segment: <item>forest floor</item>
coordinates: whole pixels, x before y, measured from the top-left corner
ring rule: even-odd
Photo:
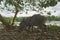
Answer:
[[[30,28],[30,31],[24,31],[26,30],[19,32],[18,30],[14,30],[8,31],[8,32],[4,30],[0,30],[0,40],[60,40],[60,28],[59,28],[55,30],[54,30],[50,28],[42,28],[40,29],[33,29],[33,32]]]

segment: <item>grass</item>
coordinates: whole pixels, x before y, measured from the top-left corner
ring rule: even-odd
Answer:
[[[60,27],[56,25],[50,25],[50,28],[54,30],[58,29]]]

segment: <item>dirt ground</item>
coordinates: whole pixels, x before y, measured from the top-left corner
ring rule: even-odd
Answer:
[[[35,29],[32,31],[33,30],[27,31],[26,30],[19,32],[18,30],[14,30],[8,31],[8,32],[4,30],[0,30],[0,40],[60,40],[60,28],[55,30],[53,30],[49,28],[44,28],[42,29]]]

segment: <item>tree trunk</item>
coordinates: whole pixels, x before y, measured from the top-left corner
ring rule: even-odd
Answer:
[[[2,16],[0,13],[0,20],[3,24],[4,25],[5,25],[6,30],[14,29],[13,28],[13,26],[9,24],[11,23],[7,22],[7,20],[3,17]]]
[[[13,17],[12,24],[10,25],[14,25],[14,22],[18,13],[18,10],[16,10],[14,18]]]

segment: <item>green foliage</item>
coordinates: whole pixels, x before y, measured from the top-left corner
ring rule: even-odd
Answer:
[[[20,22],[24,19],[29,18],[27,17],[17,17],[15,20],[15,22]],[[14,17],[4,17],[7,21],[8,23],[10,21],[11,22],[13,18]]]
[[[60,17],[54,16],[45,16],[45,19],[49,21],[60,21]],[[24,19],[29,18],[27,17],[18,17],[14,20],[18,22],[19,22],[23,20]],[[12,21],[13,17],[3,17],[6,18],[8,20]]]
[[[12,5],[16,7],[17,7],[17,9],[23,8],[21,7],[24,5],[23,1],[27,1],[24,3],[28,3],[27,2],[34,6],[37,5],[41,6],[39,7],[45,7],[54,6],[58,3],[57,2],[56,0],[6,0],[5,5],[10,4],[8,5]],[[36,2],[37,1],[40,3],[36,4]],[[1,3],[1,0],[0,1]]]
[[[23,0],[6,0],[5,5],[10,4],[8,5],[13,5],[15,8],[23,10],[21,9],[24,7],[22,7],[24,4],[23,4]],[[20,5],[22,5],[21,7]]]
[[[47,16],[46,19],[50,21],[60,21],[60,17],[52,15],[53,16]]]
[[[29,17],[17,17],[16,20],[17,22],[21,22],[24,18],[25,19]]]
[[[54,6],[58,3],[57,2],[56,0],[28,0],[29,3],[33,5],[33,6],[38,5],[41,7],[45,7],[45,8],[50,6]],[[40,3],[36,4],[36,2],[37,1]]]
[[[0,0],[0,4],[1,2],[2,1],[4,0]]]
[[[41,3],[39,4],[41,7],[45,7],[45,8],[50,6],[54,6],[58,3],[57,2],[56,0],[46,0],[44,1],[40,0],[39,2]]]
[[[35,1],[36,2],[35,0],[28,0],[30,4],[32,4],[34,7],[36,5]]]
[[[58,29],[58,26],[54,25],[50,25],[50,28],[54,30]]]
[[[51,13],[49,12],[46,14],[51,15]]]
[[[60,0],[57,0],[59,1],[60,1]]]
[[[13,17],[4,17],[7,21],[7,22],[11,24]]]

